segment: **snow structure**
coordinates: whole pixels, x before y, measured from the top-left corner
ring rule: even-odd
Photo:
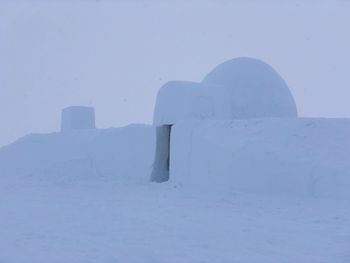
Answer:
[[[219,89],[225,89],[224,95],[228,97],[230,110],[229,114],[231,119],[239,119],[273,117],[285,118],[286,117],[297,117],[297,109],[292,95],[286,83],[280,75],[269,65],[259,60],[250,58],[236,58],[223,63],[219,65],[215,68],[206,76],[202,82],[203,84],[216,86]]]
[[[155,140],[154,139],[154,129],[151,125],[135,124],[119,128],[95,129],[95,112],[93,107],[72,106],[62,110],[61,132],[46,134],[30,134],[5,147],[0,148],[0,173],[2,177],[21,182],[25,179],[57,182],[82,181],[96,178],[109,179],[113,178],[118,180],[136,182],[148,182],[153,161]],[[1,180],[2,185],[7,180]]]
[[[88,129],[95,129],[95,112],[93,107],[76,106],[72,106],[66,108],[62,110],[61,129],[62,132],[71,131],[71,130]]]
[[[157,128],[155,161],[151,177],[152,181],[161,182],[169,180],[179,185],[191,187],[202,187],[215,190],[225,188],[264,193],[342,197],[350,195],[350,121],[338,119],[316,119],[298,118],[296,105],[287,85],[275,70],[260,60],[248,58],[238,58],[222,63],[210,72],[201,83],[175,81],[167,83],[159,90],[154,113],[154,124]]]
[[[294,100],[285,82],[270,66],[256,59],[238,58],[221,64],[208,74],[201,83],[182,81],[167,82],[158,93],[154,115],[154,125],[132,125],[120,128],[102,129],[95,129],[94,109],[87,107],[69,107],[62,111],[62,132],[49,134],[34,134],[26,136],[7,146],[0,148],[0,163],[1,185],[6,185],[6,178],[15,179],[22,183],[24,177],[31,182],[36,178],[63,182],[75,180],[80,181],[92,178],[111,178],[135,182],[147,182],[151,174],[151,181],[162,182],[169,180],[176,185],[181,185],[191,190],[195,188],[218,191],[225,189],[236,189],[248,192],[252,192],[333,197],[350,197],[350,119],[322,119],[298,118]]]
[[[249,58],[238,58],[230,60],[219,65],[207,75],[201,83],[179,81],[167,82],[158,92],[154,115],[154,123],[156,126],[165,125],[171,125],[182,120],[195,119],[239,119],[273,117],[298,117],[297,109],[292,95],[286,83],[273,68],[260,60]]]
[[[190,188],[196,187],[208,191],[212,190],[218,192],[226,190],[236,190],[254,193],[296,196],[330,197],[345,198],[350,198],[350,119],[298,118],[263,118],[265,119],[185,121],[175,124],[172,129],[170,161],[170,178],[174,183]]]
[[[159,91],[157,97],[154,114],[154,125],[157,126],[157,147],[153,172],[150,180],[160,182],[168,180],[169,176],[169,150],[171,126],[183,120],[221,120],[244,119],[255,118],[278,117],[297,117],[297,107],[286,83],[273,68],[260,60],[249,58],[236,58],[223,63],[214,68],[204,79],[201,83],[181,81],[174,81],[166,83]]]
[[[17,180],[21,182],[28,180],[33,181],[54,182],[64,183],[72,181],[84,181],[96,178],[118,180],[137,183],[149,181],[149,177],[153,161],[155,140],[154,139],[154,129],[151,125],[136,124],[119,128],[74,130],[70,132],[62,132],[47,134],[34,134],[28,135],[7,146],[0,148],[0,172],[2,179],[1,184],[7,183],[3,180],[7,177],[9,181]]]

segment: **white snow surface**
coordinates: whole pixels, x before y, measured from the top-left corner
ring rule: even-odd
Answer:
[[[171,125],[184,120],[224,119],[230,119],[230,101],[227,92],[224,88],[213,87],[200,83],[185,81],[172,81],[163,85],[158,92],[154,113],[154,125]]]
[[[231,108],[230,113],[231,118],[237,118],[241,119],[252,118],[275,117],[297,117],[298,113],[294,99],[286,83],[283,79],[271,66],[260,60],[252,58],[242,57],[229,60],[217,66],[204,78],[203,83],[212,86],[217,86],[217,89],[225,88],[229,99]]]
[[[237,192],[218,192],[214,194],[194,190],[188,191],[169,182],[161,184],[151,183],[127,183],[112,179],[106,180],[95,179],[87,181],[67,181],[63,184],[57,184],[38,182],[33,178],[30,184],[0,183],[0,262],[9,263],[72,263],[112,263],[119,262],[142,263],[269,263],[346,263],[350,261],[350,214],[348,201],[340,200],[271,197]]]
[[[286,83],[278,73],[270,66],[262,61],[251,58],[237,58],[225,62],[214,68],[204,79],[201,83],[185,81],[170,81],[163,85],[158,92],[155,106],[153,123],[156,125],[171,125],[184,120],[198,120],[213,119],[217,120],[230,119],[242,119],[274,117],[285,117],[289,118],[298,116],[297,109],[294,99]]]
[[[173,126],[170,157],[170,180],[187,187],[202,187],[207,191],[219,191],[223,188],[231,188],[254,193],[341,198],[350,198],[350,119],[273,118],[271,119],[258,119],[223,121],[184,121]]]
[[[92,178],[101,178],[116,177],[120,180],[124,180],[138,182],[144,182],[148,181],[152,166],[154,156],[155,134],[155,129],[151,126],[134,124],[121,128],[77,130],[68,132],[47,134],[34,134],[26,136],[11,144],[0,149],[0,169],[1,177],[15,179],[21,181],[31,181],[33,177],[40,178],[44,181],[51,180],[58,182],[64,182],[68,180],[80,181],[88,180]]]
[[[142,125],[133,125],[128,127],[103,130],[90,130],[27,136],[8,146],[0,148],[0,262],[9,263],[55,262],[60,263],[93,263],[98,262],[165,263],[214,263],[346,263],[350,262],[350,220],[349,199],[319,198],[300,195],[272,195],[239,191],[232,185],[220,188],[216,184],[217,180],[231,184],[223,174],[216,173],[216,180],[203,174],[193,174],[181,184],[173,180],[160,184],[148,182],[154,155],[154,127]],[[329,166],[343,171],[348,165],[348,150],[349,120],[321,120],[305,119],[300,122],[260,121],[205,121],[194,130],[194,152],[198,153],[198,143],[215,144],[211,149],[220,154],[221,149],[240,149],[241,158],[248,158],[248,142],[277,153],[285,154],[292,158],[297,157],[293,149],[302,147],[304,155],[297,159],[316,160],[312,155],[322,156],[325,152],[323,147],[328,147],[328,160],[335,163]],[[288,139],[295,133],[295,139],[288,145],[283,144],[283,136],[277,132],[283,127]],[[196,177],[207,185],[212,184],[211,189],[190,184]],[[264,174],[256,168],[257,173],[252,180]],[[280,146],[285,146],[286,153],[282,153]],[[212,134],[216,134],[216,140],[211,139]],[[181,126],[176,123],[174,131]],[[320,144],[315,151],[316,141]],[[250,133],[246,137],[242,131]],[[217,159],[218,164],[226,164]],[[208,153],[202,152],[203,158]],[[269,161],[269,156],[263,159]]]

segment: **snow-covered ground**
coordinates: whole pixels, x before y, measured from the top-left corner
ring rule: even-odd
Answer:
[[[121,128],[77,130],[58,133],[28,135],[7,146],[0,148],[0,263],[97,263],[127,262],[132,263],[350,263],[349,155],[350,145],[350,119],[319,119],[303,118],[273,119],[184,121],[176,124],[172,127],[170,151],[170,181],[161,184],[149,182],[155,152],[156,127],[148,125],[131,125]]]
[[[217,154],[209,159],[216,162],[210,171],[194,169],[200,163],[193,161],[191,174],[173,178],[168,182],[159,184],[149,182],[155,146],[155,128],[147,125],[132,125],[127,127],[101,130],[87,130],[27,136],[10,145],[0,148],[0,263],[30,263],[34,262],[81,263],[109,262],[152,263],[204,262],[253,263],[350,263],[350,218],[349,199],[295,194],[278,194],[276,181],[296,187],[293,180],[294,176],[307,179],[309,168],[300,164],[318,162],[319,174],[336,177],[340,186],[332,189],[345,190],[348,181],[349,120],[330,120],[305,119],[283,120],[269,120],[233,121],[208,121],[196,126],[192,144],[188,144],[194,155],[186,160],[199,160],[203,166],[207,164],[206,154]],[[256,182],[263,181],[270,191],[252,191]],[[280,175],[273,180],[258,180],[269,176],[269,171]],[[174,126],[174,137],[185,131],[182,126]],[[219,168],[234,162],[231,173]],[[241,181],[248,177],[245,189],[237,190]],[[229,153],[240,148],[240,159]],[[266,166],[259,166],[258,160],[263,160]],[[249,160],[253,168],[243,165]],[[276,155],[265,155],[265,150]],[[181,163],[170,164],[181,167]],[[273,162],[278,155],[278,163]],[[293,170],[291,166],[300,167]]]
[[[350,213],[348,201],[320,199],[281,198],[272,196],[254,195],[231,191],[212,194],[196,191],[189,192],[170,183],[157,184],[153,183],[128,184],[112,180],[93,180],[55,184],[32,181],[25,186],[14,183],[0,184],[0,263],[11,263],[53,262],[62,263],[129,262],[152,263],[177,262],[280,263],[350,263]]]

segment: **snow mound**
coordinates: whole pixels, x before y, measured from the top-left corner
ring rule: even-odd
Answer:
[[[36,134],[25,136],[14,143],[10,145],[0,148],[0,171],[2,182],[7,179],[12,180],[17,178],[23,181],[23,178],[32,180],[38,178],[43,181],[51,180],[60,182],[84,180],[88,178],[115,178],[129,181],[140,182],[146,182],[149,178],[153,160],[155,140],[154,129],[152,126],[142,125],[131,125],[123,128],[114,128],[97,130],[77,130],[63,133],[41,134]]]
[[[204,78],[203,83],[210,86],[216,86],[217,89],[225,88],[230,101],[230,114],[231,118],[237,118],[241,119],[252,118],[275,117],[297,117],[297,109],[292,95],[286,83],[278,73],[269,65],[257,59],[241,57],[227,61],[219,65],[215,68]]]
[[[341,198],[350,196],[350,119],[311,119],[305,118],[283,119],[271,119],[258,119],[227,121],[201,121],[183,122],[173,125],[170,158],[170,180],[180,185],[191,187],[202,187],[219,191],[224,188],[229,188],[256,193],[261,193],[304,196],[329,197]]]

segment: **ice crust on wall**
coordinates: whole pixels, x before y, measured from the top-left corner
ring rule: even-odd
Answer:
[[[141,182],[147,182],[150,176],[154,153],[155,143],[155,130],[152,126],[142,125],[131,125],[126,127],[118,128],[87,130],[77,130],[69,132],[60,133],[27,135],[10,145],[0,148],[0,173],[2,177],[8,177],[21,179],[26,178],[32,180],[39,179],[45,181],[49,180],[58,181],[84,180],[94,177],[120,179],[128,181]]]
[[[230,119],[260,118],[267,117],[297,117],[297,110],[295,102],[291,93],[286,83],[278,73],[269,65],[257,59],[241,57],[233,59],[225,62],[219,65],[215,68],[204,78],[203,83],[213,87],[217,86],[219,90],[223,87],[226,88],[230,101]]]
[[[61,123],[61,131],[65,132],[66,131],[85,129],[94,129],[95,127],[95,112],[93,107],[77,106],[72,106],[66,108],[62,110]]]
[[[350,119],[317,119],[307,118],[283,119],[259,119],[224,121],[184,121],[173,126],[172,132],[170,160],[170,180],[178,184],[189,187],[202,187],[208,190],[212,189],[219,192],[221,188],[229,188],[256,193],[277,194],[301,196],[334,197],[350,197]]]

